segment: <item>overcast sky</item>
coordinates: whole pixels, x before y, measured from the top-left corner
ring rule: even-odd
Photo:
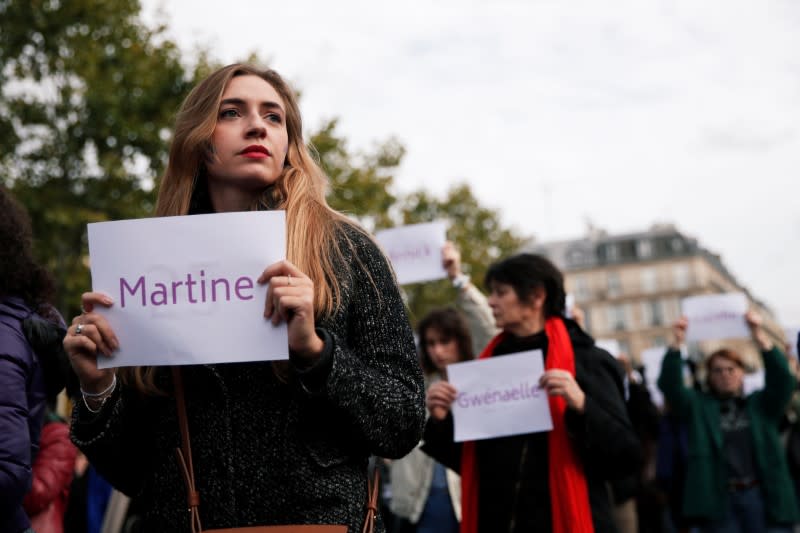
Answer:
[[[611,232],[644,230],[655,222],[670,222],[720,255],[739,281],[772,307],[785,324],[800,326],[800,3],[792,0],[726,0],[534,1],[407,0],[402,2],[228,0],[201,8],[195,0],[143,0],[145,22],[163,21],[186,54],[203,45],[222,63],[241,60],[254,50],[303,91],[301,106],[307,126],[315,129],[325,118],[340,117],[340,127],[354,148],[369,149],[374,143],[395,135],[408,149],[396,182],[400,192],[423,187],[439,195],[455,183],[467,181],[486,206],[501,210],[504,222],[541,241],[583,236],[587,220]]]

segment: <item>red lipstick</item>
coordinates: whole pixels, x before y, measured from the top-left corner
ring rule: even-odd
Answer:
[[[242,156],[250,158],[262,158],[269,157],[272,155],[269,151],[265,146],[261,145],[250,145],[242,150],[240,153]]]

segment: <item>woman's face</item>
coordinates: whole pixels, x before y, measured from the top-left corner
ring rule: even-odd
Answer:
[[[432,362],[440,372],[444,371],[447,365],[460,361],[458,345],[455,337],[447,338],[443,335],[441,331],[434,327],[429,327],[424,334],[424,339],[426,350]]]
[[[722,396],[733,396],[739,394],[743,388],[744,380],[744,370],[736,363],[724,357],[713,357],[708,369],[709,375],[709,385],[716,393]]]
[[[491,292],[488,297],[488,303],[492,310],[493,315],[495,319],[496,326],[506,331],[511,332],[527,329],[527,325],[537,316],[537,312],[534,307],[533,303],[521,301],[513,288],[510,284],[492,281],[490,285]]]
[[[217,122],[212,137],[213,153],[207,166],[209,186],[213,197],[247,196],[251,197],[276,181],[283,170],[288,144],[285,105],[277,91],[266,81],[256,75],[243,75],[232,78],[224,91],[218,112]]]

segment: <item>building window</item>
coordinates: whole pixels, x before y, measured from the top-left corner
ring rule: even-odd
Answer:
[[[568,256],[568,264],[572,267],[577,268],[583,266],[588,262],[583,251],[577,248],[569,251]]]
[[[657,288],[657,273],[655,269],[649,268],[641,270],[641,277],[642,291],[646,293],[651,293],[656,292]]]
[[[637,250],[639,258],[646,259],[652,257],[652,245],[650,240],[644,239],[637,242]]]
[[[650,326],[660,326],[664,324],[664,318],[663,307],[660,300],[651,300],[648,304],[650,308],[650,319],[651,317]]]
[[[667,343],[665,337],[661,336],[655,336],[652,341],[652,346],[655,347],[666,347]]]
[[[588,281],[585,276],[576,276],[573,278],[574,284],[574,291],[576,300],[580,302],[588,300],[591,296]]]
[[[674,265],[673,270],[674,287],[678,290],[688,289],[690,285],[690,272],[689,265],[683,264]]]
[[[611,297],[615,297],[620,295],[623,293],[621,280],[618,272],[609,272],[607,275],[607,281],[608,295]]]
[[[673,252],[678,253],[682,252],[684,249],[684,240],[679,237],[674,237],[671,241],[671,247]]]
[[[606,244],[606,258],[608,262],[615,262],[619,260],[619,250],[616,244]]]
[[[623,331],[627,329],[626,316],[624,305],[611,305],[607,307],[608,317],[608,322],[610,330],[619,331]]]

